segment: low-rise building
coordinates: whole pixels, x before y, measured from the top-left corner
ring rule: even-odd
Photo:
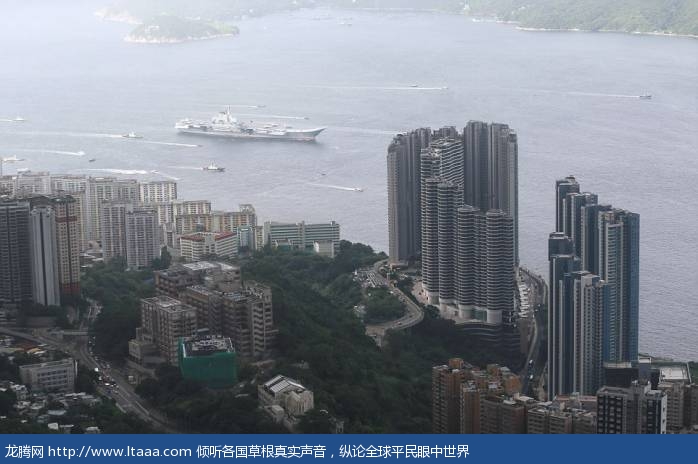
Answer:
[[[186,379],[198,381],[211,388],[225,388],[233,386],[237,382],[236,361],[236,353],[230,338],[217,335],[201,335],[193,337],[179,339],[179,365],[182,376]]]
[[[19,372],[22,383],[28,386],[32,392],[73,392],[75,387],[76,365],[72,358],[68,358],[60,360],[20,366]]]
[[[282,419],[285,426],[290,429],[294,429],[299,417],[314,408],[314,397],[312,392],[295,380],[282,375],[279,375],[264,383],[258,386],[258,398],[261,405],[274,420]]]
[[[223,232],[219,233],[211,232],[199,232],[180,237],[180,254],[183,259],[187,261],[199,261],[208,256],[214,255],[223,258],[233,258],[237,257],[239,244],[237,235],[233,232]]]

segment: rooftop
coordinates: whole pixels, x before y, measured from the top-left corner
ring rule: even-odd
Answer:
[[[213,237],[214,240],[220,240],[231,237],[236,235],[232,232],[224,232],[220,233],[212,232],[199,232],[191,234],[180,237],[183,240],[197,241],[201,242],[205,241],[206,237]]]
[[[234,353],[235,351],[230,338],[219,335],[204,335],[183,339],[182,341],[184,345],[184,356],[186,357],[205,356],[223,352]]]
[[[54,361],[50,361],[39,363],[31,364],[20,366],[20,370],[25,369],[33,368],[54,367],[72,365],[73,363],[73,358],[65,358],[65,359]]]
[[[690,383],[691,379],[688,367],[685,363],[668,363],[664,365],[659,364],[658,368],[659,372],[659,382],[681,382]]]
[[[239,266],[233,266],[220,262],[216,262],[200,261],[192,263],[182,264],[182,266],[190,271],[194,272],[201,271],[208,271],[216,269],[219,269],[224,272],[230,271],[234,271],[239,270]]]
[[[302,385],[293,379],[286,377],[282,375],[278,375],[270,380],[263,384],[264,389],[275,395],[289,391],[301,392],[307,389]]]

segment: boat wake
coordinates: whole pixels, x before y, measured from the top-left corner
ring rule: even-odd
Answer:
[[[152,141],[148,140],[142,140],[142,143],[169,146],[179,147],[192,148],[197,148],[202,146],[203,145],[191,144],[180,143],[172,142]]]
[[[104,172],[113,174],[134,175],[144,175],[149,174],[149,171],[143,170],[136,170],[118,169],[96,168],[91,168],[89,169],[83,169],[86,171]]]
[[[363,188],[355,187],[348,187],[333,185],[325,184],[311,183],[307,184],[309,185],[319,187],[328,188],[338,190],[346,191],[359,192],[363,192]]]
[[[637,99],[641,97],[638,95],[634,95],[612,94],[599,93],[581,92],[577,92],[571,91],[573,92],[564,92],[565,95],[580,96],[599,97],[614,98]]]
[[[352,127],[342,126],[330,126],[327,128],[336,131],[361,133],[379,135],[394,135],[398,134],[403,131],[395,130],[389,130],[373,129]]]
[[[336,90],[367,90],[390,91],[443,91],[448,90],[448,86],[430,87],[423,87],[418,85],[406,86],[326,86],[321,85],[317,86],[304,86],[310,88]]]
[[[150,173],[158,175],[172,180],[177,181],[181,180],[181,179],[162,172],[155,170],[151,170]]]
[[[517,89],[528,93],[539,94],[550,94],[568,96],[591,97],[607,98],[630,99],[641,99],[643,95],[612,94],[609,93],[595,92],[567,91],[563,91],[543,89]]]
[[[202,167],[190,166],[168,166],[168,168],[172,169],[191,170],[201,171],[202,169]]]
[[[46,149],[15,149],[11,151],[14,151],[30,153],[37,153],[41,154],[45,153],[62,155],[80,157],[86,156],[86,153],[83,151],[69,151]]]

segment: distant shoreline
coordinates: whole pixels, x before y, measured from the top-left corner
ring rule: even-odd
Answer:
[[[136,44],[149,44],[153,45],[164,44],[179,44],[188,42],[208,40],[216,39],[235,36],[235,33],[224,33],[201,37],[194,37],[172,38],[155,38],[151,39],[144,37],[135,37],[131,35],[124,36],[124,42]]]
[[[340,7],[330,8],[312,8],[312,9],[349,12],[353,11],[398,13],[402,12],[407,13],[447,14],[468,17],[473,22],[489,22],[512,25],[518,30],[526,32],[557,32],[612,33],[634,35],[640,35],[682,38],[698,39],[698,35],[674,33],[661,31],[630,31],[610,29],[593,30],[578,28],[551,28],[522,26],[519,21],[508,21],[499,19],[495,17],[483,17],[470,15],[459,12],[436,9],[408,8],[344,8]],[[109,11],[105,8],[95,12],[95,16],[103,20],[136,25],[143,23],[126,11]],[[228,33],[205,37],[152,41],[145,39],[126,37],[125,41],[131,43],[147,43],[151,44],[166,43],[181,43],[189,41],[213,39],[236,35]],[[291,12],[293,10],[285,10],[278,13]]]
[[[612,33],[634,35],[661,36],[666,37],[698,39],[698,35],[669,33],[657,31],[653,32],[630,31],[614,30],[608,30],[604,29],[598,30],[590,30],[574,28],[570,29],[560,28],[545,28],[525,27],[517,25],[516,29],[521,31],[530,32],[570,32],[593,33]],[[508,22],[500,21],[503,23],[512,24],[517,24],[514,22]]]

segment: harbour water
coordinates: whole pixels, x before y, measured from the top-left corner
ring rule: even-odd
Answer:
[[[217,209],[233,209],[240,203],[254,203],[261,218],[283,221],[339,221],[343,237],[387,250],[385,151],[393,133],[421,126],[464,125],[470,118],[507,123],[519,133],[520,234],[522,263],[542,274],[547,272],[546,240],[554,221],[554,179],[575,174],[584,189],[598,193],[602,202],[641,213],[641,351],[684,359],[698,359],[698,278],[696,273],[698,232],[698,41],[691,39],[611,34],[524,32],[507,25],[473,22],[462,16],[409,13],[328,12],[329,19],[316,21],[317,12],[288,13],[240,21],[240,36],[174,45],[142,45],[123,42],[129,25],[97,21],[93,14],[99,2],[17,2],[0,19],[0,156],[27,159],[3,166],[7,174],[19,168],[97,175],[177,179],[182,199],[212,199]],[[172,125],[181,117],[204,119],[228,105],[244,119],[270,119],[296,127],[328,126],[316,143],[285,143],[203,139],[177,134]],[[211,174],[200,169],[212,162],[227,169],[223,173]],[[134,130],[143,140],[120,137]],[[351,15],[352,28],[339,24]],[[639,94],[653,94],[651,101],[638,99]],[[12,122],[19,115],[27,121]]]

